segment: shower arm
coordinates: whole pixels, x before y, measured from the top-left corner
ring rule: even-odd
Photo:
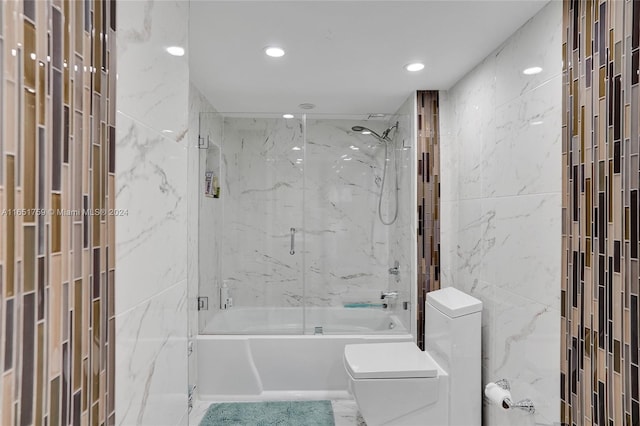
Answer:
[[[397,130],[398,128],[399,123],[400,122],[396,121],[395,125],[385,130],[382,135],[382,139],[390,140],[388,137],[389,132],[394,129]]]

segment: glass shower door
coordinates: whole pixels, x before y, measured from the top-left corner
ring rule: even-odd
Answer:
[[[380,118],[372,119],[362,115],[350,116],[311,114],[306,116],[305,209],[306,246],[305,269],[305,316],[307,333],[313,333],[316,327],[321,327],[324,334],[402,334],[411,332],[411,311],[413,272],[412,249],[415,245],[414,231],[415,213],[411,197],[415,198],[411,171],[413,136],[411,123],[408,111],[394,114],[382,114]],[[380,299],[384,291],[386,299]]]
[[[200,316],[200,331],[207,334],[301,334],[303,329],[303,307],[304,291],[302,271],[303,244],[302,219],[304,156],[304,118],[283,119],[280,115],[252,114],[220,114],[201,117],[201,131],[211,136],[201,155],[201,174],[205,182],[200,208],[200,295],[208,296],[209,306]],[[213,189],[207,191],[207,184]]]

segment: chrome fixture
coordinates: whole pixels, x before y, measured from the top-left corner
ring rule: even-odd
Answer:
[[[514,403],[510,398],[506,398],[503,403],[503,408],[507,409],[516,408],[526,411],[530,414],[535,414],[535,407],[533,401],[529,399],[524,399]],[[496,385],[505,390],[510,391],[510,385],[507,379],[501,379],[495,382]]]
[[[294,255],[295,253],[295,235],[296,229],[292,227],[293,228],[290,228],[291,241],[290,242],[290,255]]]
[[[398,297],[399,293],[396,291],[391,291],[387,292],[381,292],[380,300],[390,299],[394,300]]]
[[[381,221],[384,225],[391,225],[397,220],[399,206],[398,205],[399,182],[398,173],[397,154],[394,146],[393,148],[395,172],[395,209],[393,217],[390,221],[385,221],[382,216],[382,212],[381,208],[383,195],[386,181],[387,166],[389,143],[395,146],[395,141],[389,137],[389,133],[393,130],[397,133],[399,122],[396,121],[395,125],[386,129],[381,135],[374,131],[364,126],[353,126],[351,131],[358,132],[367,132],[377,138],[380,143],[384,144],[385,148],[385,158],[383,168],[383,175],[378,204],[378,214]]]
[[[321,326],[315,326],[314,329],[314,335],[322,335],[323,333],[323,327]]]
[[[380,143],[384,143],[393,142],[388,136],[391,131],[398,128],[399,122],[396,122],[393,126],[388,128],[380,135],[376,132],[366,127],[362,126],[353,126],[351,131],[358,132],[362,132],[364,131],[369,132],[373,135],[378,139]]]
[[[388,269],[389,274],[394,275],[399,275],[399,261],[396,260],[393,267]]]

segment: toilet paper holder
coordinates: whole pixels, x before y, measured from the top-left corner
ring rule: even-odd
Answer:
[[[501,404],[502,408],[507,409],[514,408],[518,408],[532,414],[536,412],[536,409],[534,405],[532,400],[528,399],[524,399],[520,401],[514,403],[511,399],[511,387],[507,379],[502,379],[495,382],[494,384],[502,389],[507,392],[501,397],[504,397]],[[485,392],[489,398],[489,390],[488,392],[485,388]],[[491,384],[486,386],[488,389]]]
[[[535,414],[535,407],[533,401],[529,399],[524,399],[519,401],[515,403],[508,398],[503,401],[507,404],[509,409],[513,408],[517,408],[526,411],[531,414]],[[505,390],[510,391],[510,385],[507,379],[501,379],[494,383],[501,388]]]

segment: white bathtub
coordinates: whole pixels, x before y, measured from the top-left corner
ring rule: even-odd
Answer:
[[[331,398],[346,396],[348,382],[342,359],[345,344],[393,341],[414,341],[413,337],[396,317],[381,309],[345,308],[306,308],[306,334],[302,334],[302,313],[299,308],[233,308],[216,314],[206,327],[206,332],[215,334],[202,334],[197,336],[197,391],[200,399],[229,400]],[[316,327],[322,327],[324,334],[313,334]],[[240,335],[234,333],[254,333]]]
[[[275,308],[251,307],[249,308],[236,308],[220,311],[206,324],[203,334],[264,334],[275,335],[288,334],[317,334],[320,330],[316,327],[321,327],[321,334],[403,334],[408,332],[400,320],[390,312],[379,308],[308,307],[304,309],[300,307]]]

